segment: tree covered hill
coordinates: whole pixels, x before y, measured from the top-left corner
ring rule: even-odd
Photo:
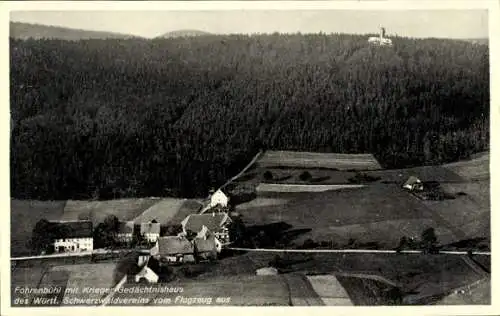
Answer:
[[[59,40],[11,40],[11,110],[14,123],[11,144],[11,168],[12,196],[19,198],[56,199],[178,195],[187,197],[205,195],[209,187],[222,183],[237,172],[260,148],[353,153],[372,152],[386,168],[446,162],[466,157],[489,146],[489,71],[488,46],[453,40],[393,38],[394,47],[372,47],[366,41],[366,36],[311,34],[273,34],[254,36],[239,35],[160,39],[114,39],[71,42]]]
[[[116,39],[122,39],[135,37],[135,36],[110,32],[96,31],[82,30],[56,26],[52,26],[37,24],[18,22],[10,22],[10,28],[9,32],[11,38],[20,39],[52,39],[71,40],[94,39],[105,39],[109,38]]]
[[[210,33],[198,30],[190,29],[184,29],[182,30],[178,30],[165,33],[157,37],[158,38],[168,38],[187,37],[191,37],[202,36],[211,35]]]

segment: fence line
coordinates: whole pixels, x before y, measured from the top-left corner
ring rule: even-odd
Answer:
[[[258,248],[249,248],[229,247],[225,249],[238,251],[261,252],[279,252],[302,253],[379,253],[394,254],[398,253],[405,254],[415,254],[426,253],[422,250],[403,250],[399,251],[395,250],[385,250],[363,249],[280,249]],[[470,253],[467,251],[438,251],[437,254],[462,255],[467,255]],[[491,252],[476,251],[472,251],[471,254],[474,255],[483,255],[490,256]]]

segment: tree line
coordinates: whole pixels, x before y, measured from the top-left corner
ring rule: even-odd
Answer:
[[[11,102],[11,185],[13,197],[35,199],[101,199],[148,196],[205,196],[210,188],[221,184],[245,165],[259,149],[270,149],[355,153],[370,152],[387,168],[398,168],[426,164],[437,164],[463,158],[489,147],[489,46],[451,40],[394,38],[392,47],[375,47],[368,44],[365,36],[338,34],[274,34],[254,36],[237,35],[145,40],[141,39],[73,40],[10,40]]]

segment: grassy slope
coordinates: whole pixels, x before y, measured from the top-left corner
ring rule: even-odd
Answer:
[[[186,200],[185,199],[165,198],[160,200],[156,203],[137,216],[134,220],[135,223],[151,222],[153,219],[162,224],[168,224],[175,216],[179,211],[182,207]]]
[[[468,160],[461,161],[444,165],[445,168],[450,170],[457,174],[461,177],[467,180],[489,179],[490,173],[490,157],[489,152],[483,152],[475,155],[472,159]]]
[[[115,215],[119,220],[126,221],[132,220],[142,213],[154,204],[158,203],[158,199],[143,198],[138,199],[122,199],[103,201],[68,201],[64,210],[64,213],[60,220],[78,220],[80,216],[88,216],[93,222],[94,226],[103,221],[109,215]]]
[[[261,225],[276,222],[284,222],[293,226],[293,229],[313,229],[308,233],[302,235],[301,239],[310,238],[317,240],[332,240],[338,243],[345,243],[350,237],[363,242],[377,241],[389,248],[396,246],[401,236],[419,236],[422,230],[428,227],[434,227],[441,241],[448,242],[453,239],[448,228],[438,225],[433,219],[429,211],[423,204],[395,185],[374,184],[364,188],[340,191],[332,191],[319,194],[298,194],[296,198],[283,205],[268,206],[264,208],[260,207],[239,207],[239,211],[247,225]]]

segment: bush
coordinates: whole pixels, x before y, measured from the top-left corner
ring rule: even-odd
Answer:
[[[372,176],[368,174],[364,173],[356,172],[355,176],[352,177],[347,180],[351,183],[361,184],[362,183],[367,183],[377,181],[381,179],[381,177],[377,176]]]
[[[273,179],[273,175],[270,171],[266,171],[264,174],[264,179],[267,181],[269,181]]]
[[[301,173],[299,177],[301,181],[307,181],[311,180],[312,176],[311,175],[308,171],[303,171],[305,172]]]
[[[424,230],[421,235],[421,247],[425,250],[430,251],[428,252],[433,252],[437,246],[438,242],[437,237],[435,233],[435,229],[431,227]]]
[[[160,235],[163,236],[175,236],[182,232],[182,225],[180,224],[176,224],[174,225],[170,225],[162,226],[161,229]]]

